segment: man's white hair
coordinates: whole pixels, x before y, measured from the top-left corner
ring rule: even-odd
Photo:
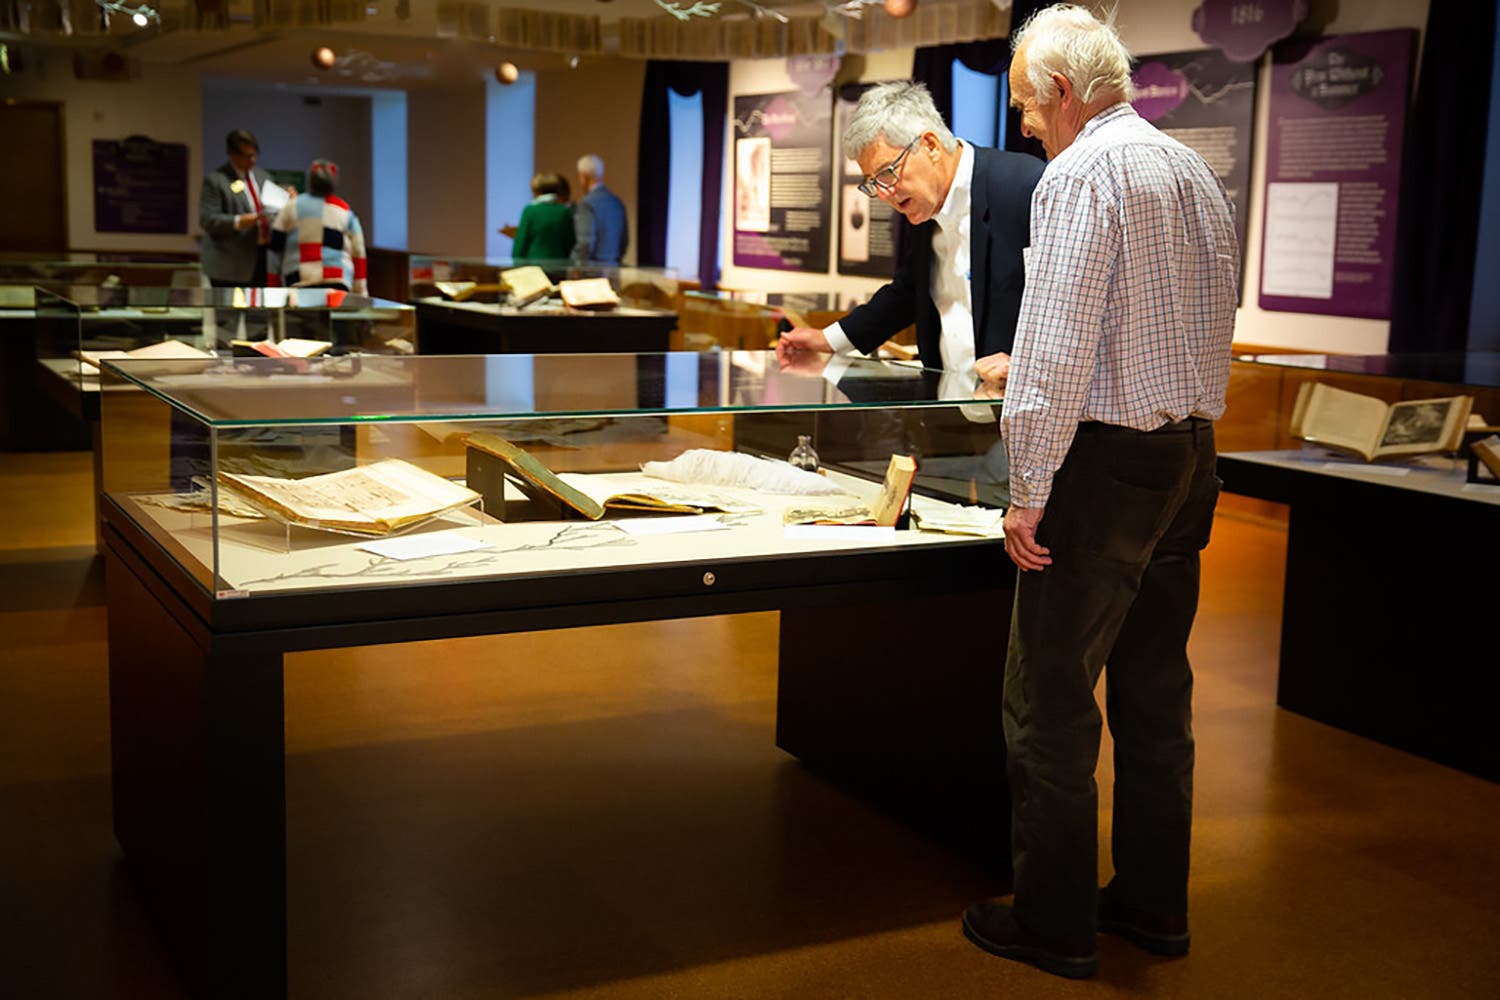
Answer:
[[[577,171],[581,174],[587,174],[596,180],[603,180],[605,171],[604,164],[601,158],[595,154],[586,154],[577,159]]]
[[[956,140],[938,112],[927,88],[923,84],[903,81],[878,84],[863,94],[850,118],[844,134],[842,149],[846,157],[857,161],[866,148],[883,137],[887,144],[897,149],[905,148],[928,130],[936,133],[942,147],[950,153],[956,146]]]
[[[1113,9],[1102,21],[1086,8],[1071,4],[1058,4],[1036,12],[1012,37],[1012,52],[1018,52],[1025,45],[1027,77],[1040,104],[1050,104],[1059,92],[1051,77],[1055,72],[1068,80],[1085,106],[1106,95],[1125,102],[1132,98],[1131,57],[1115,30]]]

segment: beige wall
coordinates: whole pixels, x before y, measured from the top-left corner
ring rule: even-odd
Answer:
[[[414,251],[464,257],[484,257],[490,220],[486,217],[485,148],[486,92],[482,80],[463,87],[415,89],[408,92],[407,109],[408,173],[408,247]]]
[[[69,245],[74,248],[132,251],[143,250],[197,253],[196,220],[198,191],[203,170],[198,72],[188,69],[144,67],[139,78],[125,82],[78,81],[73,74],[70,56],[53,54],[28,65],[27,72],[6,80],[4,95],[10,97],[63,103],[64,159],[66,172],[67,228]],[[95,139],[118,140],[137,133],[163,143],[182,143],[188,146],[188,233],[182,235],[101,233],[94,229],[92,144]],[[4,155],[23,155],[23,151],[6,150]]]
[[[625,261],[637,261],[638,209],[637,203],[638,167],[637,163],[642,94],[646,65],[642,60],[589,59],[575,69],[562,68],[538,71],[535,146],[535,170],[562,172],[576,188],[576,160],[585,153],[596,153],[605,161],[605,184],[624,202],[630,226],[630,240]],[[575,198],[583,193],[574,189]]]

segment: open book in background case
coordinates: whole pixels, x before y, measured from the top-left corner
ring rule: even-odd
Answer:
[[[1291,416],[1290,433],[1295,438],[1357,456],[1369,462],[1435,453],[1454,453],[1460,450],[1472,416],[1482,425],[1483,420],[1472,413],[1475,397],[1465,394],[1388,403],[1379,398],[1342,389],[1319,382],[1302,382]]]

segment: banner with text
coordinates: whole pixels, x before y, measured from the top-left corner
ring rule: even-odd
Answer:
[[[839,173],[839,228],[837,271],[844,274],[890,278],[896,267],[896,228],[901,219],[886,201],[864,195],[857,189],[864,176],[858,163],[843,156],[842,145],[848,122],[862,94],[876,84],[848,84],[840,89],[836,106],[837,144],[834,155],[842,166]]]
[[[810,94],[798,92],[734,97],[734,262],[736,266],[785,270],[825,271],[828,266],[832,93],[826,85]]]
[[[1382,319],[1389,316],[1402,147],[1415,31],[1406,29],[1339,36],[1285,44],[1274,50],[1271,74],[1260,303],[1262,309]]]
[[[120,141],[93,139],[94,229],[101,232],[182,234],[187,232],[188,189],[187,185],[188,147],[180,143],[158,143],[144,136],[132,136]]]
[[[1140,115],[1205,158],[1224,185],[1234,210],[1236,232],[1242,249],[1246,240],[1256,84],[1255,63],[1233,62],[1217,49],[1195,51],[1143,56],[1132,76],[1136,91],[1132,105]]]

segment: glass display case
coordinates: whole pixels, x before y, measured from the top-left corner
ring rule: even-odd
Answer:
[[[414,254],[409,258],[409,286],[422,334],[422,354],[661,352],[671,349],[681,287],[675,271],[664,269],[570,264],[565,262],[537,262],[551,284],[542,294],[515,295],[504,282],[501,273],[529,262],[504,259],[441,258]],[[564,283],[575,280],[606,284],[611,301],[587,308],[566,304],[561,294]]]
[[[413,657],[439,657],[443,639],[752,612],[776,613],[776,745],[815,772],[962,845],[1005,874],[1010,812],[1000,731],[1003,655],[935,654],[932,636],[1006,629],[1014,573],[995,529],[1001,511],[969,499],[997,442],[997,399],[911,366],[857,359],[838,368],[783,370],[771,352],[317,357],[292,367],[267,358],[105,360],[100,424],[114,832],[131,873],[154,903],[175,957],[213,992],[271,998],[288,994],[288,898],[303,887],[287,859],[289,654],[406,643]],[[805,436],[822,472],[795,469],[785,460]],[[896,525],[816,523],[865,519],[864,510],[896,513]],[[915,455],[918,476],[907,490],[897,455]],[[510,661],[496,669],[545,670],[548,664]]]
[[[1488,708],[1500,690],[1465,626],[1492,617],[1500,558],[1500,481],[1476,475],[1471,444],[1500,430],[1500,354],[1489,352],[1361,356],[1312,354],[1244,355],[1235,358],[1225,422],[1235,422],[1237,434],[1219,434],[1219,473],[1225,491],[1288,522],[1277,704],[1293,712],[1486,778],[1500,780],[1500,748]],[[1299,439],[1291,433],[1298,397],[1309,385],[1341,390],[1374,400],[1341,408],[1346,427],[1372,427],[1371,444],[1384,447],[1414,440],[1423,451],[1368,458],[1347,448]],[[1428,414],[1463,413],[1463,403],[1440,401],[1470,396],[1469,426],[1455,451],[1445,421],[1425,421]],[[1402,625],[1371,628],[1371,610],[1398,607]],[[1299,429],[1320,428],[1305,409],[1298,420]],[[1398,411],[1421,417],[1409,424],[1394,417]],[[1371,421],[1360,415],[1367,410],[1385,417]],[[1421,673],[1421,683],[1412,683],[1414,664]]]
[[[196,258],[161,258],[149,255],[128,254],[77,253],[52,257],[0,255],[0,300],[7,308],[31,306],[31,289],[38,287],[103,286],[110,287],[198,287],[205,284]]]
[[[211,357],[236,353],[416,353],[415,310],[409,305],[357,296],[335,289],[83,286],[35,288],[35,355],[54,392],[97,392],[100,361],[107,358],[151,356]]]
[[[312,358],[293,368],[267,357],[105,361],[100,426],[104,518],[130,526],[189,580],[209,616],[243,614],[256,600],[507,578],[532,587],[538,578],[718,558],[733,561],[883,547],[916,548],[994,536],[1007,483],[997,424],[999,399],[910,365],[861,359],[843,361],[838,372],[782,371],[771,351],[624,355],[362,356]],[[607,516],[595,520],[552,502],[493,456],[497,438],[589,494],[681,497],[700,487],[729,502],[702,506],[702,519],[618,515],[606,500]],[[788,508],[870,504],[881,490],[891,455],[914,455],[913,528],[897,531],[784,526]],[[400,493],[396,485],[344,481],[387,460],[427,481],[409,522],[359,525],[315,509],[326,500],[315,487],[352,491],[342,502],[370,508],[373,495]],[[681,478],[644,463],[682,463],[685,452],[716,464],[755,458],[749,475],[792,469],[784,460],[804,435],[821,457],[820,494],[782,493],[727,466]],[[390,541],[445,550],[408,560],[382,546]],[[287,493],[259,496],[256,486]]]
[[[464,301],[493,302],[504,301],[500,272],[529,264],[540,267],[554,284],[566,280],[605,278],[626,307],[673,310],[681,288],[695,286],[695,281],[682,281],[674,269],[617,265],[575,264],[570,261],[532,261],[509,258],[480,258],[441,256],[412,253],[408,259],[408,282],[412,300],[433,296],[451,300],[457,292]],[[554,294],[551,302],[536,305],[560,305]]]
[[[1489,424],[1500,424],[1500,352],[1351,355],[1303,353],[1245,353],[1234,356],[1225,415],[1216,428],[1220,452],[1298,448],[1300,444],[1290,433],[1291,416],[1302,384],[1314,382],[1380,399],[1387,403],[1466,394],[1474,397],[1472,412]]]

